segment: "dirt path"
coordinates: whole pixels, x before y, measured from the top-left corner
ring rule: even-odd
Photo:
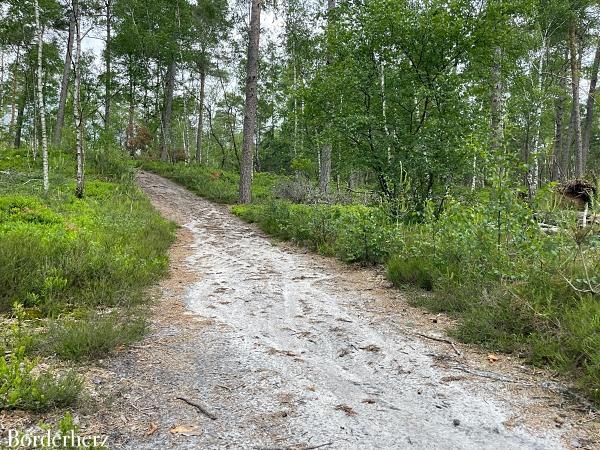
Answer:
[[[285,245],[274,244],[260,232],[231,215],[225,207],[217,206],[158,176],[142,172],[138,181],[160,211],[183,226],[173,253],[172,279],[162,285],[163,297],[155,308],[153,332],[139,345],[108,362],[93,382],[109,392],[114,389],[113,404],[95,423],[117,423],[110,436],[117,448],[153,449],[182,448],[266,448],[387,449],[413,448],[474,449],[546,449],[567,447],[594,448],[598,428],[592,417],[548,390],[532,386],[547,374],[538,375],[506,357],[492,364],[483,352],[459,346],[460,356],[452,346],[416,335],[441,336],[449,320],[410,308],[379,274],[370,270],[357,270]],[[177,397],[196,403],[214,419]]]

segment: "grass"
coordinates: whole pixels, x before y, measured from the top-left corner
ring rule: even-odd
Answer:
[[[5,374],[0,371],[0,408],[43,409],[74,403],[81,386],[76,376],[69,371],[53,376],[50,371],[37,374],[37,360],[49,356],[77,362],[102,358],[118,347],[129,344],[140,337],[145,329],[144,317],[137,306],[148,301],[148,288],[168,272],[167,250],[174,239],[174,225],[161,218],[133,182],[134,166],[122,152],[110,148],[90,152],[84,199],[74,197],[74,155],[57,152],[50,153],[50,193],[45,197],[41,191],[41,161],[35,161],[24,151],[0,149],[0,316],[0,364]]]
[[[88,313],[84,317],[52,322],[47,332],[42,338],[40,347],[43,352],[53,354],[64,360],[79,362],[84,361],[104,358],[116,348],[128,345],[140,339],[146,331],[146,322],[143,316],[134,316],[111,313],[103,316],[97,313]]]
[[[72,371],[68,371],[62,375],[56,375],[49,371],[44,371],[40,373],[35,373],[37,362],[26,357],[24,347],[14,349],[7,362],[7,357],[0,357],[0,409],[22,409],[36,411],[44,411],[59,406],[69,406],[75,402],[82,388],[82,380]]]

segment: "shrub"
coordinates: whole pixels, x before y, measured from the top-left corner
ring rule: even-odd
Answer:
[[[396,286],[400,286],[404,284],[410,284],[415,285],[423,289],[431,291],[434,283],[431,264],[423,257],[409,257],[394,256],[387,262],[387,272],[389,280]]]
[[[56,376],[49,372],[35,373],[37,362],[25,358],[25,349],[21,347],[13,350],[12,354],[8,357],[0,354],[0,409],[22,409],[36,411],[42,411],[59,406],[67,406],[73,404],[82,388],[82,382],[74,372],[70,371],[61,376]]]
[[[51,324],[42,344],[45,351],[55,354],[60,358],[65,360],[80,361],[88,359],[96,359],[105,357],[117,347],[130,344],[141,338],[145,332],[147,322],[141,317],[126,317],[119,319],[114,313],[104,316],[93,314],[87,314],[80,318],[63,320]]]
[[[93,170],[100,176],[108,180],[123,182],[132,182],[135,172],[133,164],[129,154],[120,148],[109,144],[94,148],[87,154],[87,161]]]

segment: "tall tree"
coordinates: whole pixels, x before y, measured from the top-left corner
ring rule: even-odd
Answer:
[[[45,106],[43,88],[44,77],[43,66],[43,37],[44,31],[40,19],[40,9],[38,0],[34,0],[34,10],[37,35],[37,103],[37,108],[40,119],[42,152],[43,170],[43,190],[47,196],[49,189],[49,177],[48,154],[48,146],[46,128],[46,123]]]
[[[319,185],[321,193],[326,194],[329,189],[329,184],[331,177],[332,151],[332,144],[330,140],[323,145],[320,153],[319,176]],[[335,0],[327,0],[327,27],[331,29],[332,14],[335,8],[336,4]],[[331,57],[330,50],[327,49],[326,63],[328,66],[331,62]],[[328,114],[331,114],[331,109]],[[331,121],[332,117],[329,118]]]
[[[161,158],[164,162],[169,159],[171,148],[171,129],[173,105],[173,99],[177,64],[174,58],[168,65],[168,69],[166,75],[166,81],[165,85],[163,106],[161,114],[161,125],[162,129],[161,138]]]
[[[65,56],[59,99],[56,122],[55,124],[52,142],[54,146],[59,146],[62,138],[62,132],[64,125],[69,81],[72,63],[72,53],[75,30],[75,18],[71,7],[69,13],[69,24],[67,40],[65,51]]]
[[[80,7],[79,0],[72,0],[73,14],[75,18],[76,29],[75,36],[76,49],[74,61],[74,69],[75,77],[73,103],[76,143],[77,172],[76,175],[76,187],[75,194],[77,198],[82,198],[84,194],[85,162],[84,144],[83,121],[81,98],[81,51],[82,39],[81,26]]]
[[[205,93],[206,71],[202,65],[199,69],[200,80],[199,84],[198,115],[196,136],[195,159],[197,163],[202,163],[203,160],[202,155],[203,155],[202,148],[203,124],[204,113]]]
[[[580,108],[580,80],[578,58],[578,49],[577,28],[576,23],[573,19],[569,29],[569,47],[571,75],[572,103],[572,122],[575,147],[575,177],[581,177],[584,171],[583,162],[583,153],[581,129]]]
[[[260,33],[261,0],[252,0],[251,7],[247,59],[246,94],[244,112],[242,160],[240,170],[240,175],[239,198],[240,203],[251,203],[251,187],[253,171],[253,161],[254,137],[257,120],[257,89]]]
[[[586,171],[587,160],[589,153],[591,136],[592,130],[595,101],[600,63],[600,44],[596,48],[593,62],[591,67],[590,82],[586,106],[586,113],[584,121],[583,131],[582,154],[582,159],[583,171]]]
[[[105,86],[104,109],[104,121],[105,129],[108,130],[110,123],[111,102],[112,62],[112,50],[111,46],[112,36],[112,0],[104,0],[105,14],[106,37],[105,56]]]

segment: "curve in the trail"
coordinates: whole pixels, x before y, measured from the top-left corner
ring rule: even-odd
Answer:
[[[520,426],[508,427],[504,424],[518,413],[510,408],[515,394],[502,383],[481,379],[474,383],[467,380],[458,381],[452,366],[452,348],[444,355],[430,342],[401,331],[371,306],[377,302],[377,293],[353,283],[352,279],[321,258],[275,246],[251,225],[245,224],[222,207],[197,197],[181,187],[154,174],[142,174],[140,183],[151,198],[158,198],[173,211],[173,216],[195,235],[195,249],[187,264],[199,274],[199,281],[189,287],[186,298],[189,308],[200,316],[213,319],[214,325],[206,330],[197,345],[202,349],[195,377],[190,383],[208,405],[217,405],[218,420],[205,424],[205,433],[194,448],[290,448],[320,447],[339,449],[391,449],[410,448],[453,449],[541,449],[561,448],[559,431],[550,429],[533,431]]]

